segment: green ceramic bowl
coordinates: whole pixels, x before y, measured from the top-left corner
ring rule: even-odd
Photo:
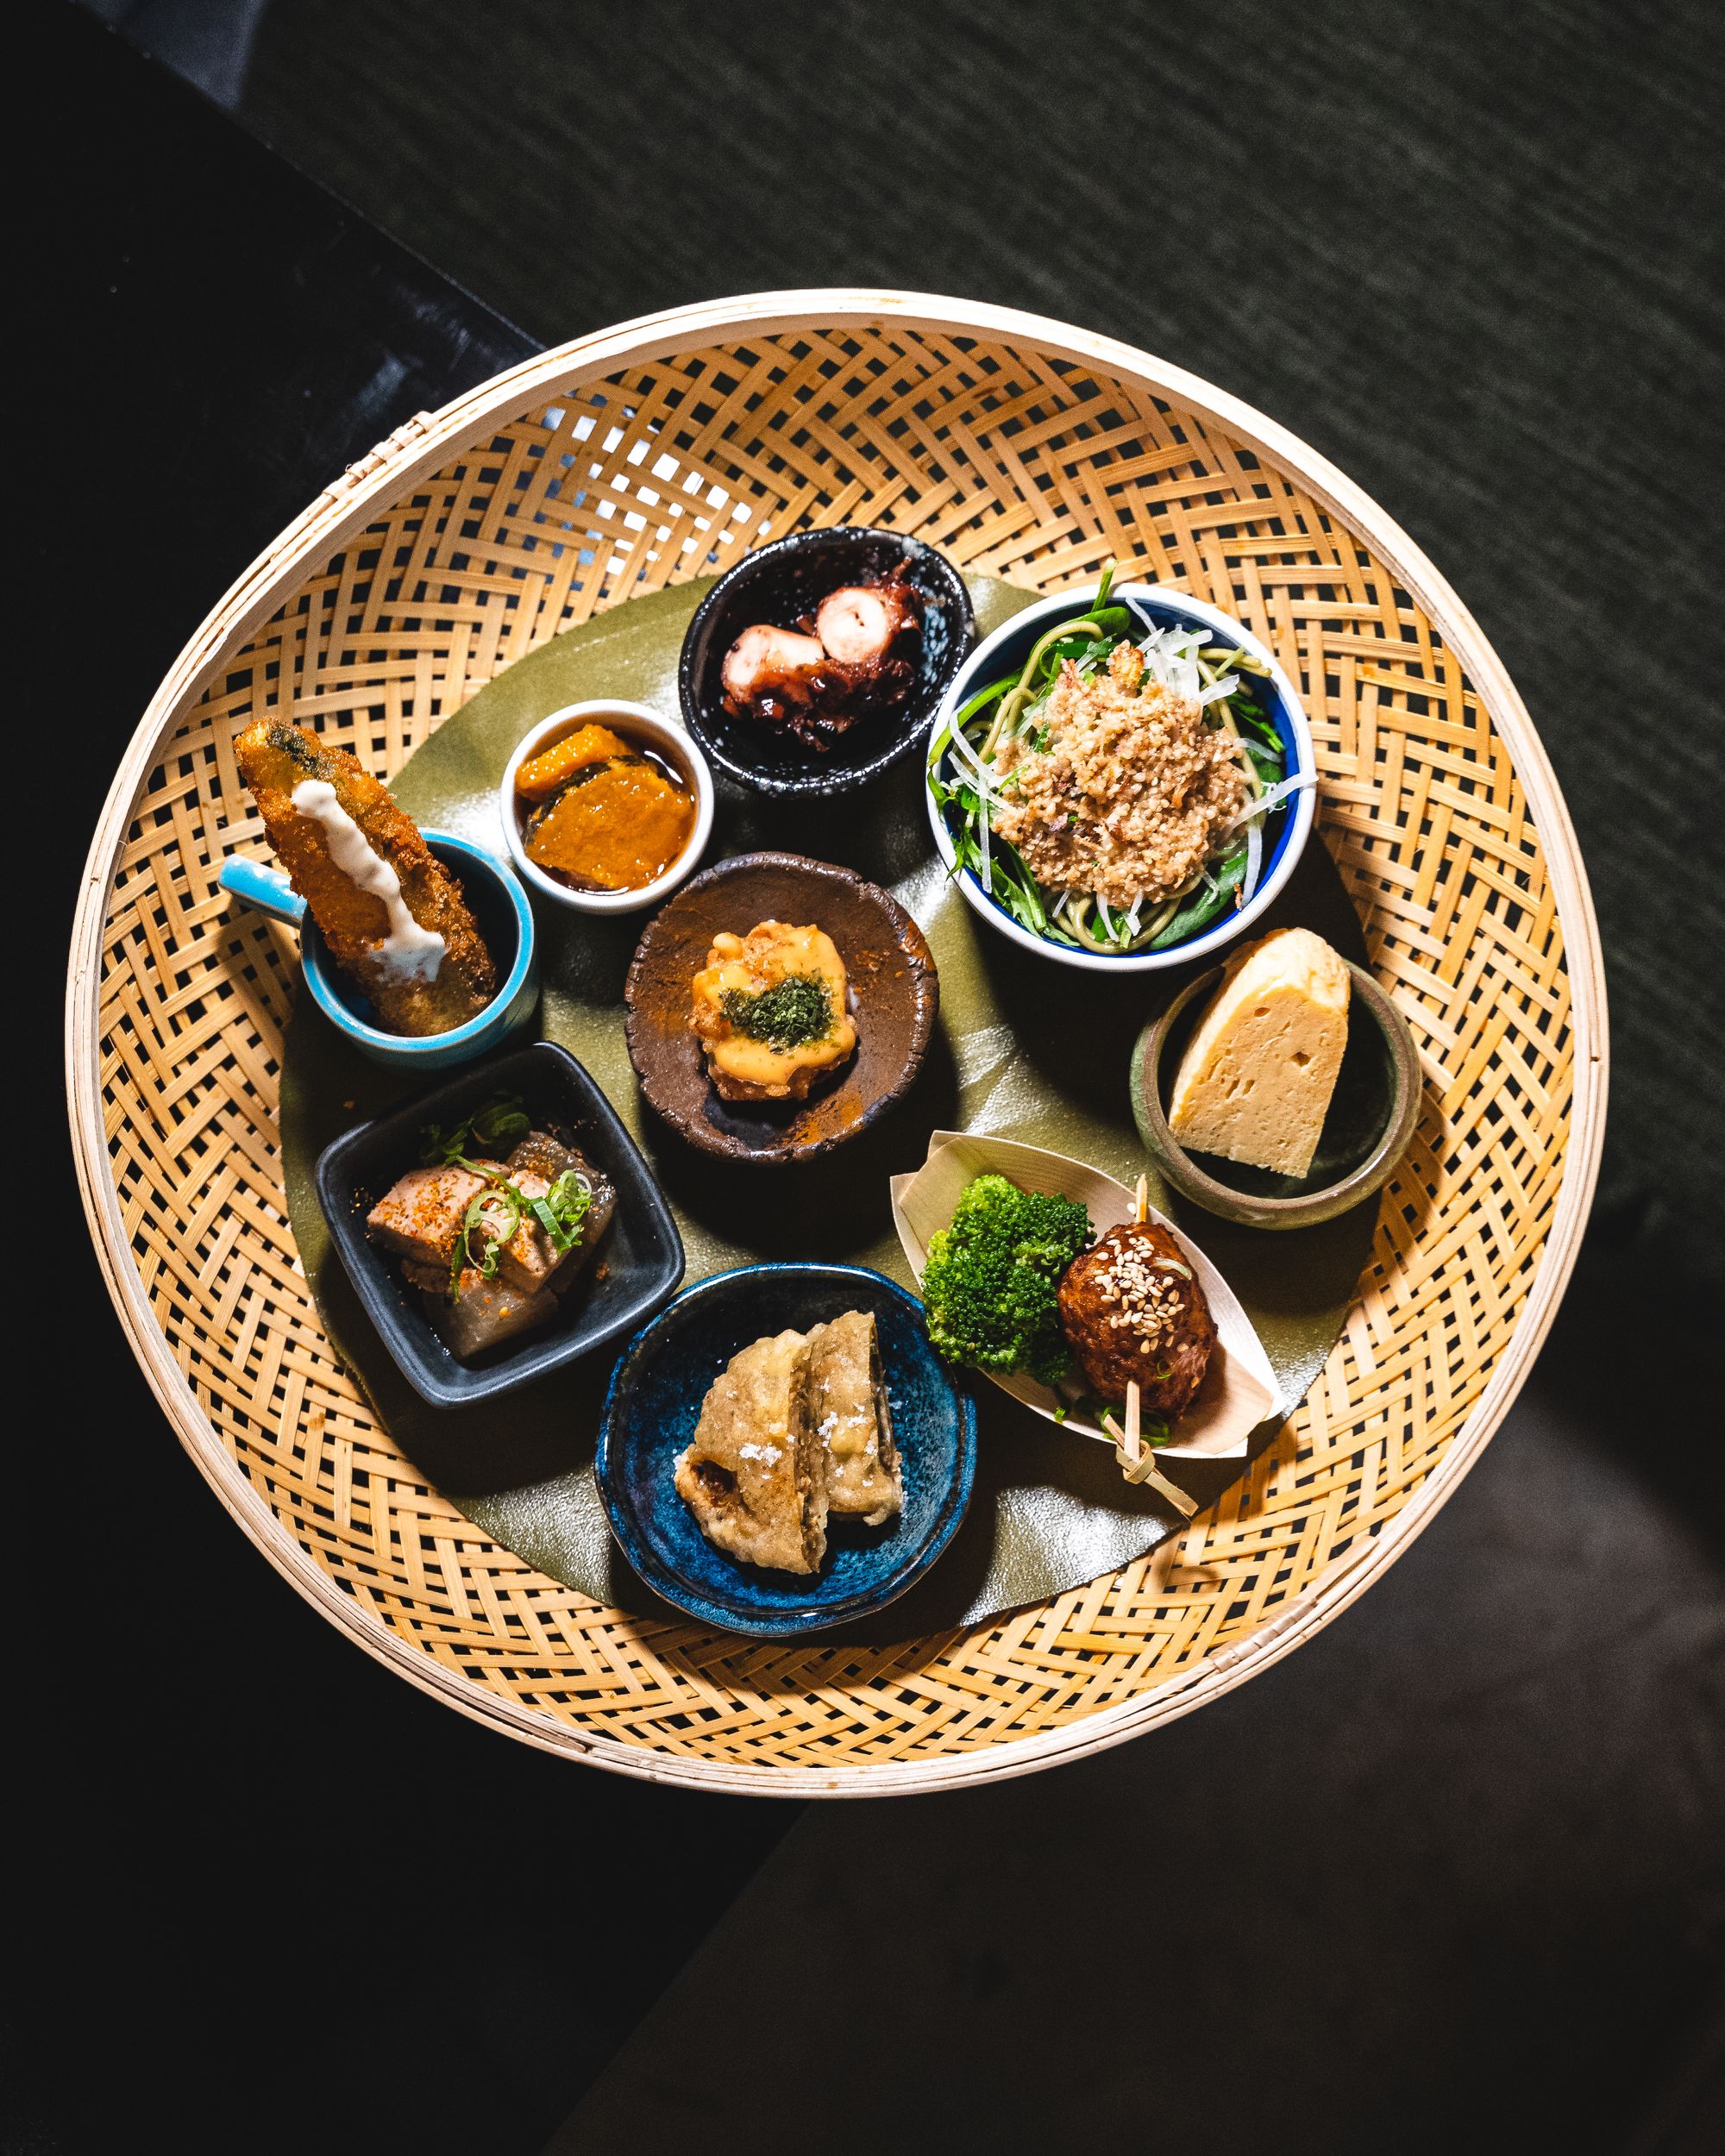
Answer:
[[[1130,1083],[1134,1117],[1143,1141],[1172,1188],[1214,1214],[1245,1225],[1276,1230],[1309,1226],[1347,1211],[1381,1188],[1410,1144],[1421,1104],[1421,1070],[1414,1038],[1406,1021],[1372,975],[1346,959],[1352,978],[1348,1044],[1312,1168],[1305,1177],[1294,1177],[1184,1149],[1171,1134],[1164,1112],[1166,1092],[1183,1048],[1225,969],[1218,966],[1193,981],[1139,1036],[1132,1052]]]

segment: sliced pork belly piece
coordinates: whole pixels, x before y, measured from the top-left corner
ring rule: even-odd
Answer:
[[[561,1175],[573,1170],[586,1183],[592,1200],[574,1246],[565,1253],[557,1252],[542,1227],[529,1215],[499,1258],[499,1274],[524,1294],[553,1285],[561,1294],[585,1267],[609,1225],[616,1207],[615,1191],[580,1151],[545,1133],[533,1131],[509,1156],[510,1180],[525,1198],[544,1198]]]
[[[415,1169],[400,1178],[367,1214],[367,1229],[371,1240],[385,1251],[424,1266],[441,1266],[446,1279],[460,1230],[469,1204],[486,1188],[483,1177],[459,1166]]]
[[[549,1286],[553,1276],[574,1252],[559,1253],[541,1225],[530,1213],[524,1217],[511,1239],[499,1254],[498,1276],[523,1294],[532,1294]],[[544,1199],[552,1186],[544,1177],[527,1171],[512,1172],[508,1181],[524,1200]]]
[[[585,1268],[609,1226],[617,1205],[614,1188],[580,1151],[543,1131],[534,1131],[505,1161],[478,1162],[488,1173],[458,1166],[414,1169],[400,1178],[367,1214],[367,1231],[376,1245],[398,1259],[408,1283],[424,1291],[428,1319],[451,1351],[464,1361],[547,1323],[557,1314],[558,1300]],[[589,1188],[591,1202],[572,1246],[561,1251],[536,1218],[526,1214],[501,1250],[489,1281],[467,1259],[484,1254],[486,1238],[476,1227],[459,1277],[456,1299],[450,1299],[450,1271],[468,1209],[505,1178],[524,1200],[546,1199],[561,1175],[577,1172]]]

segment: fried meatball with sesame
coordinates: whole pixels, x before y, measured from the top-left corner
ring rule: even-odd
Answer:
[[[1101,1400],[1123,1405],[1129,1380],[1138,1381],[1143,1413],[1174,1419],[1189,1405],[1201,1383],[1217,1336],[1205,1294],[1173,1235],[1158,1225],[1126,1223],[1111,1229],[1068,1268],[1058,1288],[1060,1324],[1090,1387]]]

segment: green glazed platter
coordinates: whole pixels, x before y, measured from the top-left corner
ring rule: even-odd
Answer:
[[[988,932],[948,882],[929,836],[919,759],[910,758],[865,792],[830,801],[776,800],[743,793],[721,779],[708,862],[765,848],[842,864],[892,891],[922,927],[940,972],[938,1031],[915,1086],[884,1119],[822,1159],[768,1169],[696,1152],[643,1102],[624,1044],[623,983],[647,917],[598,918],[536,904],[544,989],[537,1030],[583,1062],[638,1142],[674,1213],[687,1249],[687,1282],[756,1261],[800,1258],[863,1264],[913,1288],[889,1210],[888,1178],[920,1164],[934,1129],[994,1133],[1076,1157],[1129,1185],[1148,1171],[1151,1200],[1211,1257],[1253,1322],[1290,1412],[1329,1356],[1372,1245],[1375,1203],[1313,1227],[1270,1235],[1198,1211],[1162,1185],[1133,1126],[1128,1069],[1139,1031],[1206,963],[1114,981],[1063,968]],[[405,1455],[486,1534],[536,1569],[607,1607],[669,1614],[612,1545],[592,1473],[599,1421],[616,1355],[606,1350],[487,1407],[434,1409],[411,1389],[364,1315],[329,1239],[312,1182],[317,1155],[340,1132],[411,1097],[413,1081],[362,1059],[305,996],[298,999],[285,1045],[279,1112],[291,1225],[329,1339]],[[1056,1595],[1145,1555],[1181,1523],[1161,1500],[1125,1482],[1108,1449],[1057,1429],[988,1383],[978,1383],[979,1463],[970,1512],[941,1563],[909,1595],[853,1633],[882,1641],[944,1631]],[[531,725],[563,705],[605,697],[641,703],[677,720],[676,670],[685,630],[710,579],[635,599],[566,633],[505,671],[442,725],[390,781],[398,801],[419,821],[505,855],[496,792],[511,749]],[[1359,927],[1334,866],[1314,833],[1292,879],[1257,927],[1309,926],[1356,962],[1365,956]],[[1207,1507],[1245,1470],[1239,1458],[1169,1461],[1170,1476]],[[1038,595],[980,577],[969,580],[980,635],[987,635]],[[1273,1422],[1254,1433],[1253,1452],[1274,1436]]]

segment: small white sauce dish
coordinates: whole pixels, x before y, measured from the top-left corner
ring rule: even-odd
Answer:
[[[694,871],[711,835],[715,798],[710,767],[700,748],[683,728],[643,705],[607,698],[560,707],[530,728],[517,745],[503,774],[497,797],[504,834],[513,866],[531,890],[574,912],[594,915],[620,915],[649,909],[669,895]],[[578,889],[552,876],[529,858],[523,843],[516,793],[517,774],[521,766],[559,740],[589,724],[607,726],[657,756],[678,774],[695,796],[695,822],[686,846],[668,868],[649,884],[618,891]]]

